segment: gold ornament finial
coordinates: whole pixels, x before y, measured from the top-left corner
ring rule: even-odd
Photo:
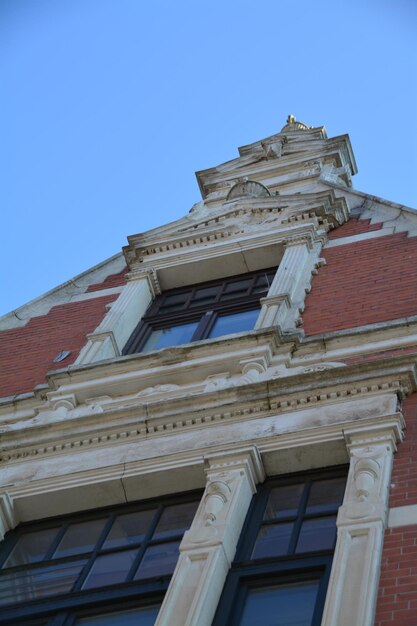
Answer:
[[[288,115],[287,122],[287,124],[294,124],[296,120],[295,116],[293,115]]]

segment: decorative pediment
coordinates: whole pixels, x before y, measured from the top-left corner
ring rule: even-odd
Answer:
[[[226,200],[231,200],[239,198],[257,198],[270,197],[270,192],[265,186],[258,182],[249,180],[235,184],[229,192]]]
[[[323,233],[340,224],[344,223],[349,215],[345,199],[336,197],[333,190],[314,193],[298,194],[282,196],[242,196],[227,202],[215,210],[208,210],[203,202],[193,208],[192,213],[167,227],[129,237],[129,245],[123,250],[129,264],[142,262],[146,259],[180,253],[184,255],[189,251],[228,241],[240,241],[243,236],[260,235],[264,234],[269,237],[273,233],[279,234],[279,239],[285,238],[285,231],[294,226],[311,224],[314,229]]]

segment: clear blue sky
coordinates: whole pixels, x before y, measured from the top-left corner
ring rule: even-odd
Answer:
[[[182,217],[200,197],[193,172],[235,158],[238,147],[279,131],[290,112],[309,125],[325,125],[330,137],[349,132],[360,172],[354,179],[355,188],[417,208],[417,2],[413,0],[251,0],[170,1],[152,0],[0,0],[0,166],[1,258],[0,313],[6,313],[119,251],[127,236]]]

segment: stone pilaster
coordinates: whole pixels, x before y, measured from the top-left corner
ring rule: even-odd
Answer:
[[[262,307],[261,312],[257,321],[256,328],[264,328],[276,325],[285,330],[295,326],[299,313],[299,307],[303,302],[306,288],[310,285],[311,273],[317,260],[317,253],[314,249],[309,238],[305,237],[291,238],[285,244],[285,251],[267,296],[261,300]]]
[[[8,493],[4,493],[0,495],[0,541],[3,540],[6,533],[17,525],[18,521],[17,521],[12,499],[9,497]]]
[[[137,272],[129,275],[129,279],[118,298],[111,306],[109,311],[94,332],[88,335],[88,342],[81,351],[75,365],[79,365],[119,356],[126,342],[143,315],[157,291],[157,283],[155,273],[152,269],[142,272]]]
[[[262,463],[255,447],[249,447],[236,452],[207,456],[207,479],[206,488],[190,530],[186,532],[180,547],[180,557],[155,626],[210,626],[220,597],[227,574],[234,556],[239,537],[252,497],[256,490],[256,484],[264,479]]]
[[[338,515],[338,536],[323,618],[321,626],[373,626],[384,534],[387,518],[389,486],[397,437],[402,434],[395,428],[378,432],[348,434],[347,441],[350,457],[350,465],[344,501]]]

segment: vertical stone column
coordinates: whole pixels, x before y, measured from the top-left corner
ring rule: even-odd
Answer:
[[[361,433],[347,433],[347,443],[351,459],[344,501],[339,511],[337,523],[338,536],[324,612],[321,626],[373,626],[385,526],[387,517],[389,489],[393,458],[397,438],[401,437],[401,431],[398,427],[377,432]]]
[[[306,237],[298,237],[285,242],[285,251],[267,296],[261,300],[262,308],[258,319],[255,328],[262,328],[277,325],[284,329],[294,324],[298,316],[298,305],[302,303],[306,289],[310,283],[311,273],[317,260],[317,254],[313,249],[310,239]],[[300,297],[300,288],[302,292],[302,297]]]
[[[16,518],[16,514],[14,509],[13,502],[8,493],[0,494],[0,542],[4,539],[5,534],[16,526],[18,522]]]
[[[259,455],[255,447],[249,447],[236,452],[207,456],[207,479],[206,488],[190,530],[185,533],[180,548],[180,557],[162,606],[155,626],[210,626],[212,622],[228,571],[233,560],[241,530],[257,483],[264,480],[264,473]]]
[[[119,297],[111,306],[109,311],[94,332],[88,335],[88,342],[81,351],[75,364],[79,365],[119,356],[124,345],[145,312],[153,297],[159,292],[159,288],[154,270],[150,269],[131,274]]]

